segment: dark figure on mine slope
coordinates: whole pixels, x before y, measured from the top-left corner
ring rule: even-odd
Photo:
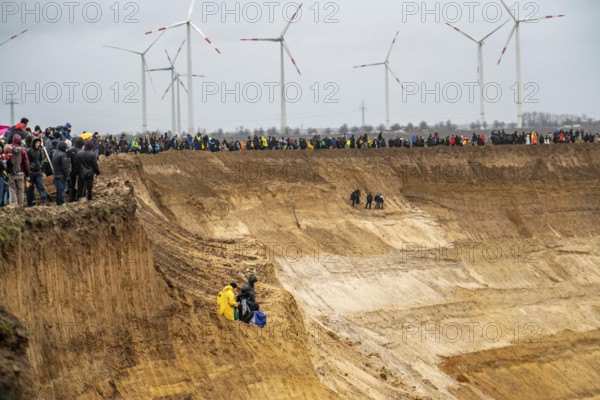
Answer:
[[[372,193],[368,193],[366,202],[365,209],[372,209],[373,196]]]
[[[352,207],[355,207],[356,204],[360,204],[360,191],[361,190],[357,189],[351,194],[351,198],[350,199],[352,203]]]

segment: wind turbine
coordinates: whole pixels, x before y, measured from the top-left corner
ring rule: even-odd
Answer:
[[[186,21],[180,22],[164,27],[162,27],[155,31],[146,32],[146,34],[151,34],[155,32],[160,32],[181,26],[186,25],[187,29],[187,61],[188,93],[188,116],[189,134],[191,135],[195,132],[194,125],[194,109],[193,86],[192,61],[191,30],[193,29],[203,37],[207,43],[213,47],[217,53],[221,54],[220,50],[213,45],[211,40],[191,21],[195,4],[195,0],[192,0],[188,14],[188,18]]]
[[[462,31],[448,23],[446,23],[447,25],[463,35],[474,42],[478,45],[478,71],[479,75],[480,97],[480,120],[481,128],[483,129],[485,122],[485,108],[484,91],[485,87],[484,75],[483,52],[483,46],[486,40],[509,22],[507,21],[487,35],[482,39],[478,41],[471,36]]]
[[[146,79],[146,71],[148,67],[145,56],[148,52],[154,45],[162,36],[162,33],[145,51],[139,52],[127,49],[111,46],[102,46],[104,47],[114,49],[131,53],[141,56],[142,78],[142,101],[143,123],[143,128],[142,132],[144,133],[148,131],[147,118],[147,102]],[[150,76],[151,82],[153,86],[152,78]]]
[[[389,64],[389,59],[396,41],[399,34],[399,31],[398,31],[392,43],[388,53],[387,57],[384,62],[356,66],[353,68],[360,68],[376,66],[385,65],[385,75],[386,97],[386,124],[389,129],[390,126],[390,113],[389,90],[389,73],[391,73],[399,84],[403,87],[398,77],[392,70]]]
[[[170,67],[154,69],[147,70],[147,72],[166,71],[171,71],[171,84],[163,96],[163,100],[175,81],[175,63],[186,40],[184,40],[178,50],[173,60],[172,61],[167,51],[165,48],[165,52],[170,65]],[[175,94],[175,90],[172,90],[172,98],[171,102],[172,108],[172,124],[171,131],[174,136],[179,134],[180,125],[179,128],[176,123],[176,113]]]
[[[517,19],[506,4],[504,0],[500,0],[505,8],[516,24],[511,31],[509,37],[498,62],[498,66],[500,64],[510,42],[516,31],[516,44],[517,84],[517,106],[518,108],[517,125],[518,130],[523,128],[522,94],[521,77],[521,51],[520,28],[520,23],[556,18],[564,17],[565,15],[548,16],[536,18]]]
[[[172,61],[167,51],[165,50],[170,66],[171,67],[148,70],[148,72],[163,71],[171,71],[171,82],[169,86],[162,97],[163,100],[170,90],[172,93],[172,133],[179,135],[181,132],[181,110],[180,87],[183,87],[187,94],[189,92],[181,80],[181,76],[187,76],[185,75],[180,75],[175,68],[175,64],[185,41],[184,40]],[[174,85],[177,85],[177,93],[175,96],[175,90]],[[202,75],[193,75],[193,77],[205,77]],[[178,99],[175,101],[175,97]],[[176,112],[177,114],[177,120],[176,117]]]
[[[274,38],[260,39],[256,38],[250,39],[240,39],[243,41],[263,41],[280,43],[281,76],[281,135],[286,137],[287,131],[287,112],[286,105],[287,101],[285,95],[286,92],[285,87],[285,74],[284,55],[284,51],[287,53],[299,75],[301,75],[301,73],[294,58],[291,53],[285,41],[285,35],[296,18],[303,5],[302,2],[278,38]]]
[[[8,39],[1,43],[0,42],[0,46],[1,46],[16,38],[21,35],[28,31],[28,29],[26,29],[21,32],[17,34],[12,36]]]

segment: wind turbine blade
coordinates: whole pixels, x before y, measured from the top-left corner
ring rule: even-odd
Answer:
[[[543,20],[557,18],[565,17],[567,15],[550,15],[552,16],[547,16],[536,18],[530,18],[520,21],[521,22],[527,22]]]
[[[1,43],[0,44],[1,47],[3,45],[23,34],[29,30],[27,29],[26,29],[21,32],[15,35],[14,35],[8,39]]]
[[[205,76],[203,75],[193,74],[190,76],[195,77],[199,77],[204,78]],[[182,77],[186,77],[189,75],[185,74],[182,74],[178,76]]]
[[[164,100],[165,96],[167,95],[169,91],[173,86],[173,85],[176,80],[176,78],[174,78],[162,97],[161,100]]]
[[[195,2],[195,0],[192,0],[189,10],[188,15],[188,21],[191,21],[194,8]]]
[[[188,91],[181,79],[178,79],[179,82],[181,86],[182,86],[186,93],[188,93]]]
[[[156,92],[156,89],[152,79],[151,74],[148,74],[148,75],[150,79],[151,85],[153,88],[154,92]],[[146,60],[144,56],[142,56],[143,58],[144,63],[146,71],[145,73],[147,73],[148,67]]]
[[[386,62],[388,61],[391,54],[394,46],[396,42],[397,38],[399,34],[399,31],[397,31],[396,35],[391,45],[391,46],[387,55]]]
[[[386,64],[386,67],[391,74],[393,75],[397,82],[401,85],[402,89],[404,89],[404,87],[403,85],[396,74],[394,72],[389,65],[390,64]]]
[[[374,66],[385,65],[386,63],[382,62],[384,63],[380,63],[368,64],[352,67],[355,68],[362,68]]]
[[[516,23],[517,21],[517,20],[515,16],[506,4],[504,0],[500,0],[502,4],[509,14],[513,19]]]
[[[165,71],[170,71],[173,69],[171,68],[161,68],[159,69],[152,69],[146,70],[146,72],[150,72]]]
[[[243,39],[239,39],[242,41],[262,41],[275,42],[279,42],[282,40],[280,39],[270,39],[252,38],[247,38]]]
[[[478,41],[471,36],[462,31],[456,27],[448,23],[445,24],[447,25],[456,31],[467,37],[469,39],[475,42],[475,43],[479,43]]]
[[[293,57],[285,41],[282,42],[282,43],[285,50],[291,60],[299,75],[301,75],[301,73],[294,58]]]
[[[517,26],[517,24],[515,24],[512,29],[506,44],[503,50],[499,60],[498,62],[498,66],[500,64],[505,53],[516,30]]]
[[[294,20],[296,19],[299,13],[299,12],[303,5],[303,3],[301,3],[296,11],[291,18],[287,25],[282,32],[280,36],[282,38],[283,38],[289,29]]]
[[[156,43],[164,34],[166,32],[162,31],[161,33],[151,44],[143,53],[145,55]]]
[[[507,20],[497,28],[494,30],[489,34],[483,38],[480,42],[483,43],[484,41],[495,33],[510,21],[508,20]]]
[[[109,48],[124,51],[135,54],[141,55],[143,54],[132,50],[131,50],[118,47],[110,46],[104,46],[102,47]]]
[[[194,24],[190,22],[190,25],[204,38],[207,43],[213,47],[218,54],[221,54],[221,52],[218,48],[214,46],[211,40]]]
[[[182,21],[184,22],[180,22],[164,27],[162,27],[154,31],[149,31],[145,33],[146,35],[158,32],[162,32],[166,30],[184,25],[185,25],[189,22],[185,21]]]
[[[169,62],[172,67],[174,66],[174,64],[169,55],[167,50],[165,48],[165,52]]]
[[[185,43],[185,40],[183,40],[183,41],[175,56],[173,61],[173,65],[174,65],[183,47]]]

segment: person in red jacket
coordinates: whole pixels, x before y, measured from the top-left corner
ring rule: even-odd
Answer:
[[[12,144],[5,147],[5,157],[7,160],[7,166],[9,177],[9,186],[13,204],[16,201],[19,206],[25,205],[24,201],[25,193],[25,178],[30,176],[30,167],[29,158],[26,151],[22,146],[22,137],[19,135],[23,133],[24,124],[17,124],[15,128],[16,131],[12,138]]]

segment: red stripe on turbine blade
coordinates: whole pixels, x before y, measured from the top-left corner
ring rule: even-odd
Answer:
[[[212,44],[211,40],[209,38],[205,38],[206,41],[210,44]]]
[[[400,80],[398,79],[396,79],[399,84],[400,82]]]
[[[152,31],[147,31],[149,32],[145,32],[145,36],[146,35],[153,33]]]
[[[15,39],[18,35],[13,35],[15,36],[12,36],[9,40]]]
[[[221,51],[217,48],[215,48],[216,52],[219,54],[221,54]]]
[[[162,31],[166,30],[166,27],[165,27],[158,29],[158,31]]]

